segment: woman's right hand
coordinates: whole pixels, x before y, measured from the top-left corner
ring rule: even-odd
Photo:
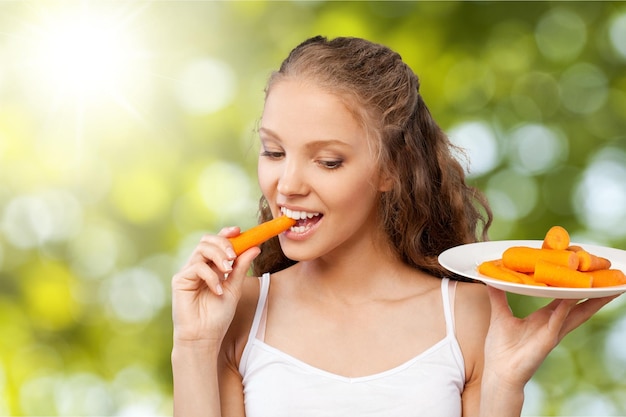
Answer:
[[[172,309],[174,329],[174,343],[196,344],[218,349],[233,319],[242,291],[243,283],[252,261],[260,252],[259,248],[252,248],[236,257],[228,238],[239,234],[239,228],[223,228],[218,235],[205,235],[193,252],[188,261],[172,278]]]

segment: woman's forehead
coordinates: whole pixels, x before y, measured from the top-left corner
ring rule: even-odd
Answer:
[[[294,81],[284,81],[274,85],[267,96],[261,122],[262,126],[268,127],[276,130],[288,123],[295,123],[316,130],[331,130],[361,129],[360,125],[354,116],[354,112],[347,106],[345,100],[336,94],[331,93],[313,84]]]
[[[372,111],[361,104],[355,94],[336,89],[307,77],[285,77],[277,79],[268,90],[264,111],[260,124],[260,128],[268,128],[275,132],[296,130],[300,133],[321,133],[325,131],[329,137],[334,136],[352,136],[371,151],[377,153],[381,146],[378,126],[376,117],[372,115]]]

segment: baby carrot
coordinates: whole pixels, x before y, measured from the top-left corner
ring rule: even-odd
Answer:
[[[626,276],[621,270],[615,269],[605,269],[589,272],[584,272],[584,274],[591,275],[593,279],[592,284],[593,287],[606,287],[611,286],[626,285]]]
[[[512,270],[503,265],[502,259],[494,259],[496,260],[485,261],[478,265],[477,271],[484,275],[493,278],[515,283],[521,283],[529,285],[534,285],[545,286],[545,284],[534,281],[530,275]]]
[[[297,220],[295,220],[283,215],[258,225],[246,231],[235,237],[229,239],[237,256],[252,247],[257,246],[271,238],[287,230],[295,224]]]
[[[495,260],[485,261],[480,264],[477,269],[479,273],[489,277],[515,283],[523,283],[524,281],[523,274],[504,267],[500,258]]]
[[[599,270],[610,269],[611,263],[608,259],[594,255],[584,250],[579,251],[575,252],[579,259],[579,263],[578,270],[587,272]]]
[[[592,286],[593,278],[594,277],[589,274],[574,270],[565,266],[559,265],[543,260],[539,260],[536,264],[534,279],[538,282],[544,283],[550,286],[559,287],[582,288],[589,288]]]
[[[535,271],[535,266],[538,260],[545,260],[575,270],[578,266],[578,258],[574,252],[565,250],[532,248],[524,246],[514,246],[505,250],[502,256],[504,266],[519,272],[527,273],[531,273]]]
[[[570,238],[569,234],[566,229],[560,226],[552,226],[548,231],[545,236],[542,244],[542,248],[547,249],[552,249],[565,250],[569,246],[570,242]]]

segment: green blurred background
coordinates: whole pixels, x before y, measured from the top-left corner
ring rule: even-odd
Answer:
[[[224,225],[250,226],[255,223],[258,189],[255,178],[256,148],[254,129],[261,112],[265,79],[294,45],[313,34],[362,36],[388,45],[399,52],[421,77],[423,95],[434,115],[455,142],[468,149],[470,181],[488,194],[496,216],[490,239],[540,239],[551,224],[564,225],[575,240],[626,249],[626,2],[371,2],[45,1],[1,1],[0,6],[0,415],[101,415],[146,416],[171,414],[171,327],[169,281],[204,232],[216,232]],[[528,385],[524,415],[615,416],[626,414],[626,297],[619,298],[562,342]],[[544,299],[510,296],[516,314],[523,315],[545,303]]]

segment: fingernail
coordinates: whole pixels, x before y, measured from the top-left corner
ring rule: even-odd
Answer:
[[[229,247],[226,250],[226,252],[227,256],[231,259],[235,259],[236,257],[236,255],[233,249]]]
[[[217,284],[216,289],[217,294],[219,295],[223,295],[224,292],[222,287],[221,284]]]
[[[231,271],[232,269],[233,261],[224,260],[223,263],[223,267],[225,272]]]

